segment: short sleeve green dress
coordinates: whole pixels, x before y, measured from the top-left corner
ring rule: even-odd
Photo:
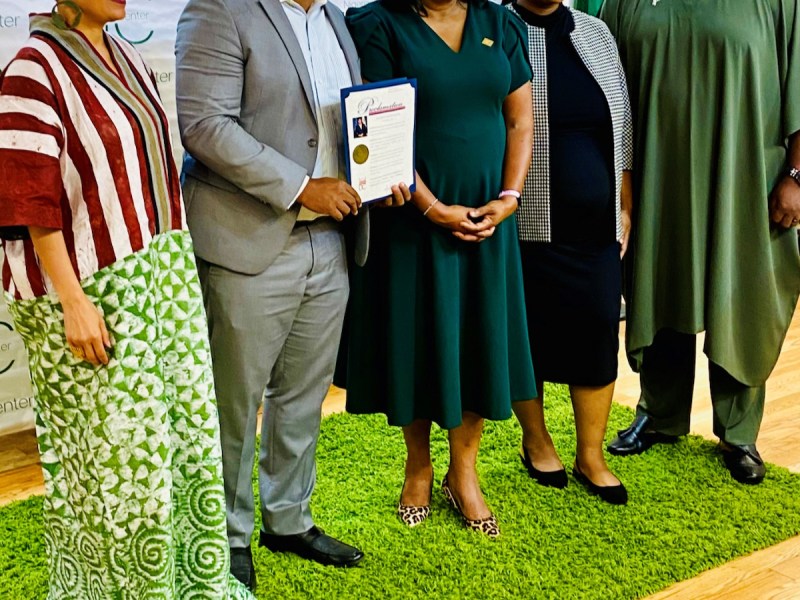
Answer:
[[[351,267],[351,296],[337,379],[347,390],[347,409],[354,413],[386,413],[390,424],[404,426],[419,418],[434,421],[446,429],[459,426],[465,410],[492,420],[511,416],[511,402],[535,397],[536,389],[527,331],[520,257],[515,218],[505,220],[490,239],[478,244],[460,241],[452,233],[429,222],[414,205],[409,204],[400,208],[371,210],[372,225],[370,254],[365,267]],[[416,131],[416,165],[418,173],[441,202],[477,207],[499,196],[507,133],[501,108],[506,97],[531,79],[525,30],[513,14],[489,2],[470,2],[460,52],[453,51],[416,13],[383,0],[347,12],[348,25],[361,57],[363,79],[377,81],[408,76],[418,80],[418,105]]]
[[[800,293],[800,256],[796,231],[775,226],[769,220],[768,197],[787,164],[787,138],[800,129],[800,0],[606,0],[599,14],[616,37],[628,79],[635,120],[635,228],[633,276],[627,327],[627,349],[634,368],[640,365],[644,348],[651,345],[657,332],[666,327],[689,335],[705,330],[705,354],[745,386],[762,386],[776,363]]]

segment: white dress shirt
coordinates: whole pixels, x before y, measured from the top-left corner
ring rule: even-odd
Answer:
[[[327,17],[324,6],[328,0],[317,0],[307,12],[295,0],[281,0],[282,7],[288,18],[303,53],[312,84],[314,106],[317,116],[318,132],[318,154],[311,178],[328,177],[345,179],[340,99],[340,90],[352,85],[352,80],[346,59],[335,32]],[[298,219],[308,221],[321,216],[301,206]],[[294,199],[301,194],[308,182],[307,176]]]

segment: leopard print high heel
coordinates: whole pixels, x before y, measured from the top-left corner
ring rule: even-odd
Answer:
[[[402,522],[409,527],[416,527],[427,519],[431,513],[431,509],[430,505],[424,506],[415,506],[399,504],[397,511],[399,517]]]
[[[397,509],[398,516],[403,523],[409,527],[416,527],[425,521],[431,515],[431,510],[430,501],[432,497],[434,479],[432,478],[428,505],[420,506],[405,505],[400,502]],[[402,498],[402,490],[401,492],[401,500]]]
[[[474,520],[466,517],[458,502],[455,498],[447,482],[447,475],[442,482],[442,489],[445,496],[449,503],[462,519],[465,526],[469,529],[485,535],[490,538],[496,538],[500,536],[500,530],[498,522],[494,514],[491,514],[488,518]]]

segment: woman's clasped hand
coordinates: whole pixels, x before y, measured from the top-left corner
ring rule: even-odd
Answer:
[[[511,197],[492,200],[479,208],[471,208],[460,205],[447,205],[439,201],[426,216],[435,224],[451,230],[454,236],[463,241],[472,242],[481,242],[490,237],[494,234],[497,226],[516,211],[518,204],[517,200]]]

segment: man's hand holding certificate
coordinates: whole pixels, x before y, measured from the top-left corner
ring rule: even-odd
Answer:
[[[415,191],[414,141],[415,135],[416,79],[399,79],[383,82],[356,86],[342,90],[341,94],[347,171],[348,179],[365,204],[393,196],[393,188],[397,189],[398,184],[405,183],[411,192]]]

